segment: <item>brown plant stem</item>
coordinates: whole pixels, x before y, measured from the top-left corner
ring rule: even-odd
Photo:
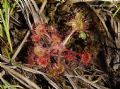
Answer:
[[[61,61],[60,62],[61,54],[62,52],[65,47],[65,46],[69,40],[76,30],[72,30],[71,32],[60,45],[60,47],[58,55],[58,60],[57,61],[58,65],[59,65]]]

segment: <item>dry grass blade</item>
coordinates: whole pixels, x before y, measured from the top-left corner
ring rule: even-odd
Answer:
[[[48,22],[44,14],[42,13],[47,3],[47,0],[44,0],[42,4],[40,10],[38,7],[35,1],[34,0],[30,0],[36,13],[37,13],[39,17],[39,21],[47,23]],[[37,22],[37,21],[36,20],[36,22]]]
[[[25,19],[26,19],[26,21],[30,29],[32,30],[32,25],[29,18],[29,12],[26,5],[25,6],[25,2],[24,4],[22,0],[17,1],[19,0],[15,0],[18,5],[22,11],[23,14]]]
[[[65,39],[62,43],[63,48],[64,47],[70,39],[73,34],[76,30],[72,30],[71,32]]]
[[[71,1],[73,3],[84,2],[94,1],[92,0],[68,0]]]
[[[2,60],[3,61],[7,63],[9,63],[9,60],[2,55],[0,53],[0,57]]]
[[[98,17],[102,23],[104,27],[106,30],[107,32],[108,30],[108,29],[103,18],[98,14],[94,8],[93,8],[88,4],[90,7],[95,13]]]
[[[30,80],[14,70],[13,69],[9,68],[9,66],[4,65],[4,64],[0,63],[0,65],[6,71],[14,77],[15,76],[15,78],[17,77],[18,78],[23,81],[26,82],[30,86],[32,87],[32,89],[42,89],[36,85],[35,83]],[[13,75],[14,75],[14,76]]]
[[[20,22],[15,18],[12,16],[10,16],[10,22],[18,26],[22,26],[21,23],[22,22]]]
[[[107,41],[111,42],[111,46],[112,44],[116,49],[116,44],[114,39],[116,38],[116,35],[114,30],[112,29],[110,28],[112,27],[108,27],[112,25],[111,24],[110,22],[109,26],[105,23],[107,23],[106,20],[105,18],[104,20],[104,16],[103,18],[101,15],[105,16],[106,19],[107,16],[106,16],[105,15],[101,13],[101,14],[99,12],[98,13],[96,9],[95,11],[95,8],[91,6],[90,5],[91,4],[85,3],[88,5],[89,5],[89,6],[94,12],[99,19],[102,24],[104,28],[105,35],[103,34],[102,36],[108,39],[105,41]],[[109,18],[107,19],[109,22]],[[106,14],[108,15],[108,16],[110,15]]]
[[[97,89],[107,89],[109,88],[102,87],[96,84],[95,84],[92,82],[86,79],[81,76],[77,76],[66,74],[64,75],[67,77],[71,77],[78,78],[89,84]]]
[[[28,88],[30,88],[30,86],[26,83],[17,77],[10,73],[10,75],[12,75],[15,79]]]
[[[36,74],[40,74],[43,75],[43,76],[48,82],[50,84],[56,89],[61,89],[59,86],[58,87],[56,83],[55,83],[47,77],[45,73],[38,71],[34,69],[33,69],[26,67],[22,66],[19,68],[21,68],[26,71]]]
[[[44,0],[44,1],[40,9],[39,13],[41,14],[44,9],[45,5],[46,7],[47,1],[48,0]]]
[[[45,7],[47,3],[47,0],[44,0],[39,11],[38,11],[40,16],[42,17],[40,18],[42,22],[48,23],[48,22],[45,16],[42,12],[43,12]]]
[[[76,85],[75,84],[69,76],[66,76],[73,87],[73,89],[77,89]]]
[[[23,46],[30,34],[30,31],[28,31],[25,36],[23,40],[18,48],[12,57],[12,61],[15,61],[15,59],[19,53]]]
[[[119,6],[113,15],[114,18],[120,10],[120,6]]]
[[[0,74],[0,79],[3,83],[4,85],[5,83],[5,87],[6,87],[9,89],[13,88],[13,87],[21,89],[25,89],[19,85],[10,85],[9,82],[6,81],[3,77],[4,74],[5,76],[5,71],[2,71]],[[0,87],[1,87],[1,86],[0,85]],[[5,89],[6,89],[6,88],[5,88]]]
[[[118,22],[118,36],[117,45],[119,49],[120,47],[120,22]]]
[[[30,0],[32,3],[37,13],[38,11],[39,13],[39,9],[37,5],[36,4],[35,0]]]
[[[40,19],[38,15],[38,12],[36,12],[34,6],[33,8],[33,4],[34,3],[30,2],[30,0],[24,0],[23,4],[25,1],[25,3],[29,10],[32,15],[35,25],[36,24],[40,22]],[[37,5],[36,4],[36,6],[37,6]]]
[[[42,13],[39,13],[39,8],[37,6],[36,2],[32,0],[19,0],[19,2],[17,2],[22,11],[25,18],[27,22],[29,27],[30,27],[31,30],[32,28],[31,23],[29,18],[29,14],[31,14],[33,18],[35,24],[41,23],[45,21],[45,23],[46,21],[47,23],[46,18]],[[43,11],[45,6],[47,2],[47,1],[48,0],[44,1],[41,7],[40,12],[42,12]]]

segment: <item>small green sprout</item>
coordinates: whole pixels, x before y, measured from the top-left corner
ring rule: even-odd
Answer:
[[[88,37],[87,36],[86,33],[82,31],[81,30],[79,34],[79,38],[80,38],[84,40]]]

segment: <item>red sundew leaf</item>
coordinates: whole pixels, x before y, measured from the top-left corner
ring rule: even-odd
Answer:
[[[51,51],[50,54],[52,56],[53,56],[59,51],[55,49]]]
[[[60,43],[61,42],[61,38],[56,34],[52,34],[51,37],[52,41],[52,45],[55,45]]]
[[[75,57],[72,55],[65,55],[64,58],[69,61],[71,61],[75,60]]]
[[[37,59],[37,64],[43,67],[47,67],[48,63],[48,58],[46,57],[39,57],[41,58]]]
[[[41,47],[38,45],[34,47],[33,51],[36,56],[41,57],[45,54],[44,53],[42,49],[41,51]]]
[[[58,45],[54,45],[56,46],[53,46],[51,51],[50,54],[50,55],[54,55],[54,54],[58,53],[58,52],[60,48],[60,46]]]
[[[37,57],[42,57],[48,53],[48,49],[46,48],[44,48],[38,44],[35,44],[34,48],[32,49],[34,53]]]
[[[35,55],[33,54],[29,54],[27,58],[27,64],[34,65],[35,64],[35,60],[34,59]]]
[[[77,53],[71,50],[65,49],[64,52],[65,52],[70,55],[70,54],[75,55],[77,55]]]
[[[89,64],[92,58],[91,59],[91,54],[88,52],[83,52],[81,55],[81,63],[85,64],[85,65]]]
[[[52,34],[56,34],[57,33],[55,28],[53,26],[49,26],[48,28],[48,32]]]
[[[31,38],[33,42],[39,42],[40,40],[40,36],[36,34],[32,34]]]
[[[62,55],[63,55],[66,60],[70,61],[75,60],[76,54],[77,53],[71,50],[65,49]]]
[[[38,36],[44,36],[42,35],[46,34],[46,29],[45,24],[39,24],[35,29],[36,34],[40,35]]]

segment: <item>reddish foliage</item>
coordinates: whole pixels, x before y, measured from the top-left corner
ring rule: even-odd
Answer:
[[[47,53],[47,49],[42,47],[38,44],[35,44],[34,49],[31,49],[35,51],[33,51],[36,56],[38,57],[42,57],[46,55]]]
[[[85,65],[90,63],[90,62],[92,58],[91,59],[91,54],[88,52],[83,52],[81,55],[81,63],[85,64]]]
[[[33,34],[31,37],[31,38],[33,42],[37,42],[40,41],[40,36],[36,34]]]
[[[46,29],[45,24],[39,24],[35,29],[35,31],[39,36],[43,36],[46,32]]]
[[[76,53],[70,50],[66,50],[68,49],[65,50],[63,55],[66,60],[71,61],[75,60],[76,54]]]
[[[77,56],[78,56],[80,60],[81,58],[81,61],[79,61],[85,65],[89,64],[91,60],[91,54],[89,52],[85,51],[82,53],[77,53],[71,50],[69,50],[61,45],[63,43],[61,38],[54,27],[52,26],[48,26],[44,24],[40,24],[33,30],[32,34],[31,38],[32,38],[33,45],[34,45],[32,49],[31,49],[33,53],[29,54],[28,55],[28,64],[36,64],[46,68],[48,66],[52,66],[54,64],[57,66],[51,67],[54,69],[50,72],[53,72],[53,75],[55,75],[63,72],[64,71],[64,67],[62,63],[57,60],[60,58],[55,58],[57,59],[55,63],[51,63],[51,60],[49,60],[50,58],[55,57],[61,57],[70,62],[76,60],[74,59],[78,59]],[[44,44],[49,46],[42,46],[45,45]]]
[[[57,33],[55,28],[52,26],[48,26],[48,30],[49,28],[48,32],[52,34],[55,33],[53,34]]]
[[[52,42],[52,46],[54,46],[58,44],[60,44],[61,40],[61,38],[56,34],[52,34],[51,36]]]
[[[45,56],[38,58],[37,60],[37,64],[43,67],[47,67],[48,63],[48,57],[43,57]]]
[[[58,52],[60,48],[60,46],[58,45],[54,45],[56,46],[53,46],[50,52],[50,55],[55,55],[57,52],[58,54]]]
[[[64,58],[69,61],[71,61],[75,60],[75,57],[72,55],[65,55]]]
[[[34,65],[35,64],[34,55],[35,54],[30,53],[27,59],[27,63],[31,65]]]

